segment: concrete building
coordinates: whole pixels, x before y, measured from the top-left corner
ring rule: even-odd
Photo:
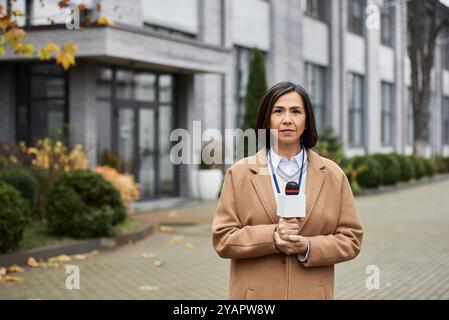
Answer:
[[[72,41],[78,43],[77,66],[66,72],[54,64],[21,58],[10,53],[0,58],[0,140],[32,142],[39,138],[50,135],[68,122],[73,141],[86,145],[92,165],[97,163],[100,152],[106,149],[116,151],[123,160],[124,169],[134,174],[140,183],[145,198],[192,196],[191,180],[197,166],[174,166],[169,160],[170,133],[173,128],[184,128],[192,132],[194,119],[202,121],[202,129],[213,128],[220,130],[239,127],[243,117],[243,104],[251,49],[257,47],[266,54],[268,85],[287,80],[302,84],[311,93],[319,128],[331,125],[342,138],[347,156],[368,152],[389,152],[410,153],[413,133],[411,106],[409,97],[410,77],[410,63],[407,57],[406,1],[344,0],[335,1],[325,0],[136,0],[130,1],[104,0],[76,1],[86,4],[95,19],[95,4],[101,3],[101,14],[113,20],[115,25],[68,31],[65,24],[67,17],[57,6],[55,1],[18,1],[12,4],[30,15],[21,22],[29,25],[28,40],[39,46],[50,41],[57,43]],[[434,69],[432,74],[431,131],[427,153],[449,154],[449,42],[442,36],[437,49]],[[376,10],[366,13],[366,5],[378,6],[380,25],[376,26]],[[192,150],[198,153],[201,145],[193,143]]]

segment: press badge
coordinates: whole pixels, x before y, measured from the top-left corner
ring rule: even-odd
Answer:
[[[284,218],[304,218],[306,215],[306,194],[290,195],[281,194],[277,194],[277,215]]]

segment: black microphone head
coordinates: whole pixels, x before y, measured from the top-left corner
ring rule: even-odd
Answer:
[[[285,194],[288,195],[298,195],[299,193],[299,187],[298,183],[292,181],[287,183],[285,189]]]

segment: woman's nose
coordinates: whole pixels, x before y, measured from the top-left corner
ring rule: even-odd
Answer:
[[[287,122],[290,123],[291,121],[291,117],[289,112],[286,112],[284,118],[283,117],[283,122]]]

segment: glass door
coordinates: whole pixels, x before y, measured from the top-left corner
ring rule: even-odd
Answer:
[[[137,109],[139,121],[138,150],[138,158],[139,162],[138,167],[138,179],[140,186],[141,198],[147,198],[154,197],[156,193],[156,176],[155,172],[156,160],[156,145],[155,141],[156,136],[155,132],[156,126],[156,121],[155,110],[151,109]]]

